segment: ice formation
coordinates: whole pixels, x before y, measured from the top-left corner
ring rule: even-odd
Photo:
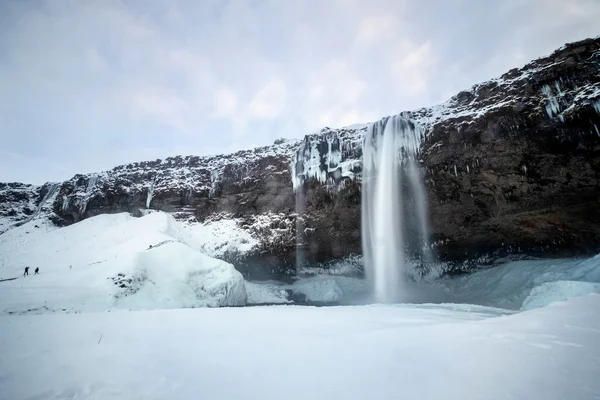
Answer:
[[[78,208],[81,214],[85,213],[89,201],[97,189],[97,185],[100,179],[99,174],[92,174],[87,177],[87,181],[85,185],[85,189],[83,191],[77,192],[77,196],[75,199],[75,204]],[[63,201],[63,208],[65,204]]]
[[[333,186],[341,182],[345,179],[352,179],[356,177],[355,171],[360,170],[360,159],[356,156],[368,125],[360,125],[333,130],[325,129],[320,133],[306,136],[292,156],[291,167],[292,184],[294,191],[298,191],[307,180],[313,179],[322,184]]]
[[[541,90],[547,97],[546,110],[547,115],[551,118],[556,115],[560,113],[560,106],[559,101],[557,96],[561,94],[560,89],[557,82],[555,86],[556,86],[558,93],[555,95],[549,85],[544,85]]]
[[[56,198],[61,186],[59,183],[52,183],[46,194],[39,203],[36,208],[33,214],[26,219],[25,222],[26,223],[36,218],[41,212],[43,207],[48,204],[52,204]]]
[[[149,209],[150,209],[151,202],[153,198],[156,179],[153,179],[150,184],[148,191],[146,202],[146,208]]]
[[[155,246],[150,250],[138,253],[136,267],[138,273],[147,278],[141,281],[141,286],[134,294],[119,299],[117,306],[128,308],[178,308],[240,306],[246,304],[247,296],[242,275],[230,264],[205,255],[184,244],[171,241],[161,246]]]
[[[422,129],[412,121],[401,115],[383,119],[371,125],[366,135],[363,153],[362,208],[362,240],[365,271],[373,287],[375,300],[379,302],[394,302],[402,299],[402,283],[406,274],[405,267],[407,257],[415,255],[426,263],[430,258],[430,247],[428,243],[427,210],[426,197],[418,164],[417,156],[422,138]]]

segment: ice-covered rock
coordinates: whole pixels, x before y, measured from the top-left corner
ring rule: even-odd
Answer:
[[[600,285],[600,254],[586,259],[523,260],[508,262],[499,266],[452,278],[441,279],[431,282],[432,286],[439,288],[441,297],[438,301],[467,303],[519,310],[546,305],[550,302],[569,295],[569,291],[575,293],[580,290],[587,291],[588,288]],[[427,288],[422,285],[421,290]]]
[[[280,282],[259,282],[245,282],[248,299],[248,304],[286,304],[292,302],[288,298],[288,294],[286,291],[285,286]]]
[[[245,305],[247,301],[247,295],[242,275],[230,264],[205,255],[182,243],[172,242],[146,250],[138,255],[134,275],[146,277],[140,283],[140,287],[132,294],[120,298],[117,305],[126,308],[178,308],[240,306]]]
[[[305,295],[307,300],[311,302],[317,302],[330,303],[342,301],[344,297],[344,292],[333,277],[321,276],[317,276],[305,279],[301,279],[291,285],[291,289],[296,293],[301,293]]]

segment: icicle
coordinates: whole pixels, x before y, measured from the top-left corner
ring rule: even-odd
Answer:
[[[598,114],[600,114],[600,99],[596,100],[596,101],[592,103],[593,107]]]
[[[69,207],[69,200],[68,196],[64,195],[63,197],[62,204],[62,208],[61,208],[63,213],[66,213]]]
[[[544,85],[541,90],[546,96],[548,101],[545,108],[546,108],[547,115],[551,118],[560,112],[560,105],[557,97],[553,95],[551,90],[548,85]]]

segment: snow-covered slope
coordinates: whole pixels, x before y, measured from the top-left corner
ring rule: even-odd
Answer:
[[[10,230],[0,237],[0,279],[18,278],[0,283],[0,311],[11,313],[69,311],[99,311],[115,307],[128,309],[243,305],[247,303],[243,278],[232,265],[205,255],[186,244],[176,221],[168,213],[154,212],[138,219],[126,214],[101,215],[64,228],[57,228],[50,221],[38,220],[29,222]],[[25,265],[30,267],[30,276],[22,276]],[[34,269],[40,267],[40,275],[34,275]]]

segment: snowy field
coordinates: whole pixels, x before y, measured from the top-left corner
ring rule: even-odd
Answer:
[[[165,213],[155,212],[138,219],[125,214],[97,216],[65,228],[56,228],[43,219],[36,219],[0,235],[0,280],[17,278],[0,282],[0,400],[41,399],[438,399],[600,399],[600,256],[583,259],[519,261],[452,279],[443,279],[406,286],[415,302],[444,304],[371,305],[317,308],[290,305],[236,308],[205,308],[288,302],[286,289],[303,294],[309,301],[346,302],[365,298],[365,281],[343,276],[317,276],[286,284],[279,282],[245,282],[232,265],[203,254],[209,249],[244,242],[233,229],[229,238],[226,229],[181,224]],[[21,277],[25,265],[30,266],[30,277]],[[40,275],[33,275],[35,267],[40,267]]]
[[[505,311],[478,306],[436,305],[331,307],[322,308],[290,306],[212,309],[192,309],[74,314],[0,316],[0,398],[5,399],[314,399],[556,399],[587,400],[600,398],[600,295],[592,294],[542,308],[514,314]]]

